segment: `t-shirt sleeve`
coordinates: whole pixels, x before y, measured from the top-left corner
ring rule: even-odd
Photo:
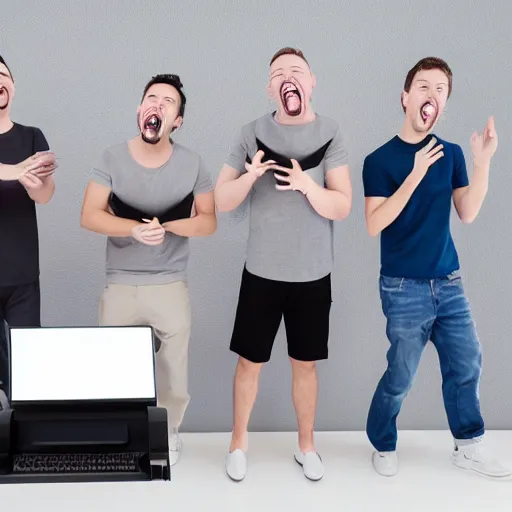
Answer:
[[[34,128],[34,146],[33,148],[34,154],[38,152],[48,151],[49,149],[49,145],[42,131],[38,128]]]
[[[210,174],[207,169],[204,159],[201,157],[199,157],[199,166],[198,175],[195,184],[193,192],[195,197],[196,195],[212,192],[213,188],[213,182]]]
[[[232,145],[229,153],[225,163],[238,171],[242,174],[246,172],[245,166],[246,160],[248,153],[248,146],[242,130]]]
[[[464,155],[462,149],[458,144],[454,144],[453,148],[454,158],[454,165],[452,179],[452,189],[455,189],[467,186],[469,185],[469,181]]]
[[[112,188],[112,178],[110,170],[109,161],[109,154],[108,150],[105,150],[100,157],[98,161],[92,168],[89,174],[89,180],[99,184],[107,187]]]
[[[339,128],[336,134],[330,144],[325,154],[325,173],[335,168],[343,166],[348,164],[348,152],[346,146],[345,141],[340,129]]]
[[[375,158],[367,156],[364,161],[362,174],[363,180],[364,193],[365,197],[390,197],[395,191],[395,187],[389,174],[385,168],[377,163]]]

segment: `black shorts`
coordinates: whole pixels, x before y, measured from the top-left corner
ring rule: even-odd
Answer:
[[[323,278],[309,282],[285,282],[266,279],[250,273],[244,268],[241,284],[235,322],[230,347],[232,351],[251,362],[260,363],[267,362],[270,358],[274,341],[282,319],[284,317],[289,357],[301,361],[314,361],[328,358],[329,321],[332,299],[330,274]]]

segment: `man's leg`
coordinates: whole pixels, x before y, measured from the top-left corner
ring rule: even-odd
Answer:
[[[167,284],[140,286],[139,291],[143,316],[154,329],[156,334],[161,339],[161,345],[156,355],[156,375],[159,406],[165,407],[168,411],[169,429],[169,444],[171,465],[177,464],[182,448],[182,443],[178,433],[191,397],[188,392],[188,355],[191,330],[191,306],[187,281],[178,281]]]
[[[6,328],[7,326],[4,319],[3,304],[4,303],[0,302],[0,388],[8,397],[9,367],[8,346],[6,334]]]
[[[314,431],[318,393],[318,384],[316,368],[316,361],[328,359],[328,346],[331,304],[332,304],[331,277],[329,275],[321,279],[311,282],[289,283],[284,315],[288,346],[288,353],[292,367],[292,396],[298,424],[298,449],[295,454],[295,458],[303,467],[305,476],[313,481],[323,478],[324,470],[320,456],[316,453],[314,441]]]
[[[380,277],[380,290],[383,312],[387,319],[386,331],[390,344],[387,354],[388,367],[378,384],[370,406],[367,422],[367,434],[376,451],[373,455],[373,463],[376,471],[385,476],[393,476],[398,470],[398,463],[396,455],[397,432],[396,421],[403,402],[413,383],[424,348],[430,337],[432,325],[435,319],[435,313],[432,290],[429,281],[422,282],[398,278]]]
[[[230,346],[230,350],[239,355],[234,381],[233,414],[233,423],[232,438],[226,462],[226,470],[229,477],[237,482],[245,478],[246,468],[246,452],[248,448],[248,426],[252,409],[256,400],[259,376],[262,365],[270,359],[273,343],[281,322],[282,308],[283,284],[275,281],[267,280],[251,274],[244,269],[241,285],[234,327]]]
[[[443,397],[450,428],[455,441],[455,450],[453,456],[454,464],[464,469],[469,469],[490,476],[498,477],[509,476],[512,472],[493,459],[483,449],[484,422],[480,411],[479,392],[482,358],[481,348],[472,316],[469,303],[465,295],[462,282],[458,275],[452,278],[436,280],[436,295],[438,303],[438,315],[433,327],[432,340],[438,352],[443,380]]]
[[[4,318],[8,325],[14,327],[41,327],[40,310],[40,289],[39,280],[28,284],[10,287],[9,292],[4,301]],[[5,373],[5,378],[4,389],[7,395],[9,394],[9,376],[8,372],[9,366],[8,344],[5,338],[5,326],[0,317],[0,326],[5,340],[2,344],[4,345],[3,351],[5,356],[3,372]]]

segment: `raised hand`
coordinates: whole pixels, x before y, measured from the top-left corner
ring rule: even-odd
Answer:
[[[276,165],[272,166],[272,169],[286,173],[286,176],[278,173],[274,173],[276,180],[283,184],[276,184],[276,189],[282,191],[292,190],[293,191],[299,191],[306,195],[308,191],[311,181],[310,177],[304,172],[297,160],[291,158],[292,168],[284,167]]]
[[[265,153],[260,149],[254,156],[251,163],[245,162],[245,167],[246,171],[256,177],[260,177],[275,164],[275,161],[271,160],[262,163],[262,159]]]
[[[435,145],[438,140],[433,137],[429,143],[423,148],[418,151],[415,155],[414,166],[413,170],[423,176],[427,173],[428,169],[438,160],[444,156],[443,147],[442,143],[436,146]]]
[[[489,164],[497,149],[498,143],[498,139],[493,116],[490,116],[482,134],[475,132],[471,135],[470,143],[475,163]]]

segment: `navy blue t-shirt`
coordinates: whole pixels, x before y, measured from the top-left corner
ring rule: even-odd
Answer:
[[[413,169],[416,152],[428,144],[433,136],[438,140],[436,144],[443,144],[444,155],[431,166],[399,216],[381,234],[381,273],[386,276],[393,277],[428,279],[445,276],[459,269],[458,255],[450,231],[450,219],[453,190],[469,184],[464,156],[460,146],[440,139],[435,135],[428,135],[423,141],[413,144],[405,142],[397,135],[365,158],[363,169],[363,181],[365,197],[389,197],[395,193]]]

